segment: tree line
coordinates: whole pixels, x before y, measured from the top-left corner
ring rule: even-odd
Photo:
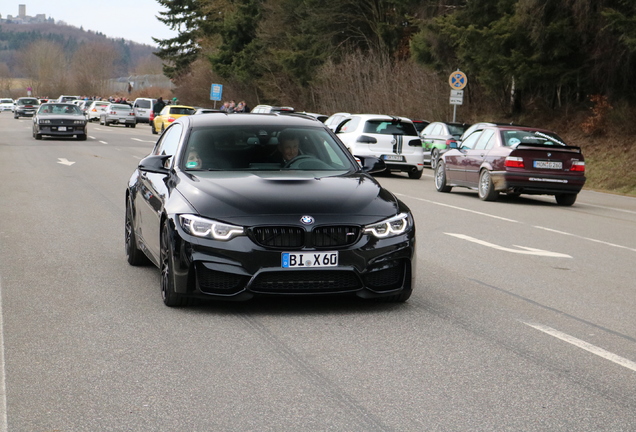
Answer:
[[[175,80],[187,82],[195,72],[205,71],[244,93],[253,94],[258,102],[284,103],[291,99],[309,106],[321,106],[323,94],[316,89],[324,89],[328,79],[348,81],[353,76],[381,86],[372,76],[379,73],[378,67],[400,70],[415,64],[427,79],[446,79],[451,72],[459,68],[470,77],[471,92],[481,94],[510,112],[520,112],[534,103],[549,107],[578,104],[597,94],[632,104],[636,97],[636,2],[628,0],[262,0],[158,0],[165,10],[158,18],[179,33],[174,39],[156,40],[159,46],[157,54],[164,62],[164,73]],[[347,64],[364,70],[347,70]],[[380,75],[391,76],[390,72],[382,71]]]

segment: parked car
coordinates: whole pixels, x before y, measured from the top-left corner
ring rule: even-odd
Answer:
[[[86,112],[87,112],[88,121],[92,121],[99,120],[102,113],[104,113],[106,108],[110,103],[109,101],[92,101],[88,108]]]
[[[80,96],[66,95],[60,95],[57,100],[57,102],[63,103],[68,102],[72,102],[70,101],[81,99],[81,97]]]
[[[111,103],[104,108],[104,112],[100,114],[100,125],[110,126],[112,124],[121,124],[126,126],[124,127],[136,127],[136,118],[132,107],[127,104],[115,103]]]
[[[150,98],[136,98],[133,104],[134,113],[138,123],[150,123],[151,119],[151,115],[153,112],[154,105],[158,99]]]
[[[450,148],[451,143],[457,142],[465,131],[470,125],[463,123],[441,122],[433,122],[424,128],[420,135],[422,139],[424,150],[424,163],[430,165],[432,169],[435,169],[439,156]]]
[[[258,105],[252,109],[250,113],[292,113],[295,111],[293,107],[285,106]]]
[[[524,194],[537,194],[554,195],[557,203],[564,206],[572,206],[585,182],[585,162],[580,147],[567,145],[556,133],[543,129],[515,126],[489,125],[475,130],[461,143],[451,143],[452,148],[441,156],[435,171],[435,186],[439,192],[450,192],[454,186],[477,190],[480,199],[487,201],[495,201],[500,192],[513,196]]]
[[[14,107],[14,100],[10,98],[0,98],[0,112],[7,111],[13,111]]]
[[[40,105],[38,98],[28,97],[21,97],[16,100],[14,108],[14,118],[17,119],[20,117],[26,117],[24,116],[33,117]]]
[[[84,114],[78,106],[70,103],[46,103],[41,105],[33,118],[33,137],[38,140],[41,140],[43,136],[63,136],[67,137],[74,136],[79,140],[87,140],[87,120]]]
[[[324,123],[328,118],[328,116],[323,114],[306,112],[296,112],[296,114],[300,114],[315,118],[316,119]]]
[[[177,119],[183,116],[193,115],[197,109],[193,107],[181,105],[166,105],[161,111],[158,116],[155,116],[151,124],[151,132],[154,134],[161,133],[173,122]]]
[[[223,113],[223,111],[216,109],[209,108],[197,107],[194,113],[196,115],[200,114],[219,113]]]
[[[141,160],[126,187],[125,246],[128,264],[137,265],[150,261],[160,269],[160,289],[166,306],[181,306],[189,303],[191,298],[245,300],[261,295],[276,296],[348,295],[394,302],[406,302],[414,287],[416,260],[415,228],[412,214],[406,205],[382,187],[369,173],[384,169],[384,162],[374,157],[365,158],[361,167],[342,144],[320,122],[300,116],[249,115],[202,115],[181,117],[170,125],[157,142],[150,156]],[[278,148],[279,142],[292,138],[298,142],[300,154],[285,165],[269,163],[269,155]]]
[[[335,131],[337,127],[343,120],[351,115],[350,113],[342,112],[338,112],[340,113],[335,113],[327,118],[324,122],[326,126],[330,128],[331,130]]]
[[[417,131],[421,134],[421,133],[424,129],[424,128],[430,124],[428,121],[419,119],[411,119]]]
[[[406,172],[411,179],[418,179],[422,177],[423,163],[423,153],[422,142],[411,120],[406,118],[372,114],[355,114],[345,118],[339,125],[335,132],[352,154],[358,157],[365,156],[373,156],[384,160],[389,171],[397,171]]]

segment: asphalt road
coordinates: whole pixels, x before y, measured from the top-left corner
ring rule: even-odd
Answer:
[[[583,190],[573,208],[558,207],[550,196],[481,202],[475,193],[456,189],[451,194],[436,193],[430,169],[420,181],[397,175],[378,179],[410,206],[416,216],[419,270],[416,291],[405,305],[391,305],[353,300],[260,299],[249,303],[213,303],[178,309],[166,308],[161,301],[158,269],[151,267],[133,268],[126,263],[123,244],[126,183],[139,160],[149,152],[156,138],[145,124],[133,129],[90,124],[88,141],[31,138],[31,119],[14,120],[10,113],[0,113],[0,367],[0,431],[595,431],[636,431],[636,199]]]

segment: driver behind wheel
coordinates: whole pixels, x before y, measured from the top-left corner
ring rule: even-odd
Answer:
[[[283,160],[283,164],[287,163],[299,155],[299,138],[292,132],[288,131],[284,131],[280,133],[279,139],[278,150],[282,156]]]

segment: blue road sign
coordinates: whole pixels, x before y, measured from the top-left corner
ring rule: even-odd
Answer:
[[[217,101],[221,101],[222,97],[223,85],[219,84],[212,84],[211,87],[210,96],[210,100]]]

